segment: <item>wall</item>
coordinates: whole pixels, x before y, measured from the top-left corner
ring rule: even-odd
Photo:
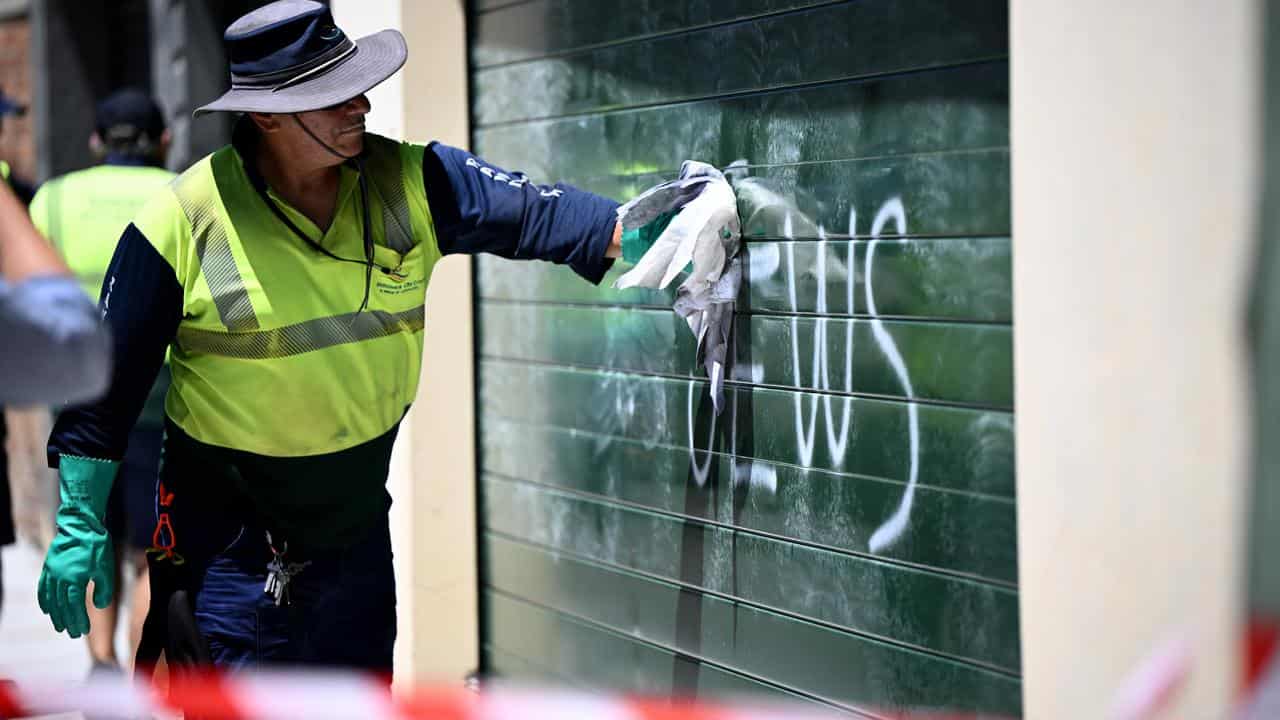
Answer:
[[[1244,378],[1243,303],[1254,235],[1258,145],[1260,3],[1201,0],[1154,4],[1102,2],[1045,3],[1014,0],[1011,21],[1014,233],[1020,240],[1014,260],[1019,552],[1026,712],[1036,718],[1127,717],[1123,703],[1169,686],[1172,704],[1164,718],[1225,718],[1238,681],[1247,414]]]
[[[412,451],[414,576],[417,673],[431,679],[456,682],[479,666],[475,485],[475,400],[472,295],[472,264],[469,257],[449,257],[435,267],[427,294],[427,344],[423,365],[423,380],[408,434],[413,438]],[[468,146],[469,133],[465,14],[462,0],[406,0],[401,10],[413,59],[404,69],[405,136],[416,141],[436,140],[462,147]]]
[[[222,47],[222,32],[236,17],[270,0],[116,0],[110,3],[63,0],[44,0],[31,4],[32,102],[40,154],[33,175],[41,180],[96,163],[88,145],[97,102],[115,90],[131,85],[152,92],[164,111],[173,137],[168,166],[177,172],[230,141],[231,116],[220,115],[192,120],[192,110],[222,94],[230,80]]]
[[[479,3],[472,27],[474,149],[500,167],[528,172],[535,181],[564,180],[621,200],[673,174],[686,157],[734,166],[748,262],[726,411],[715,420],[687,328],[670,310],[672,292],[622,292],[591,288],[563,268],[482,258],[477,265],[484,664],[497,675],[664,693],[764,692],[865,711],[948,707],[1008,716],[1021,709],[1014,484],[1006,17],[1004,3],[921,0],[604,4],[581,0],[532,0],[520,3]]]
[[[29,60],[30,23],[25,10],[11,15],[0,15],[0,87],[6,95],[28,105],[31,94],[31,68]],[[8,162],[19,177],[30,180],[34,175],[35,165],[35,145],[30,114],[20,118],[10,116],[3,118],[0,128],[0,158]]]
[[[219,113],[196,120],[191,116],[196,108],[220,96],[229,85],[229,74],[223,48],[222,36],[225,29],[238,15],[264,3],[245,0],[149,0],[149,23],[152,41],[150,49],[154,96],[165,113],[172,138],[168,159],[168,168],[180,172],[201,158],[229,142],[233,120],[232,114]]]
[[[97,103],[114,89],[129,86],[151,89],[151,41],[146,0],[117,0],[111,3],[83,2],[79,0],[42,0],[31,5],[31,31],[30,56],[34,73],[32,98],[38,149],[35,179],[42,181],[56,175],[89,166],[96,162],[88,146],[89,138],[94,129],[94,111]]]

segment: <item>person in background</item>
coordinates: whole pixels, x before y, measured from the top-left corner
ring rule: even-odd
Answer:
[[[7,431],[3,408],[0,406],[0,548],[11,545],[16,541],[14,522],[12,512],[12,501],[8,470],[8,457],[6,449]],[[12,174],[11,166],[4,160],[0,158],[0,184],[6,184],[17,193],[24,204],[30,200],[29,187],[17,180]],[[22,116],[25,112],[25,107],[5,95],[0,88],[0,133],[3,133],[3,120],[5,116]],[[3,604],[2,578],[0,578],[0,608]]]
[[[148,94],[132,87],[114,92],[97,106],[95,129],[88,142],[100,165],[52,179],[41,186],[31,204],[30,213],[35,226],[54,244],[89,296],[97,299],[118,240],[144,202],[176,177],[163,167],[170,138],[161,110]],[[152,387],[140,417],[130,432],[119,476],[108,499],[105,523],[115,542],[112,569],[115,585],[121,588],[124,571],[129,571],[134,589],[130,610],[129,635],[130,659],[137,645],[150,598],[145,551],[151,542],[151,532],[155,522],[154,500],[163,438],[164,397],[170,382],[166,363]],[[86,637],[95,672],[120,668],[114,644],[122,600],[118,596],[104,609],[86,608],[97,631]]]
[[[6,183],[0,181],[0,357],[0,404],[20,405],[83,402],[98,397],[108,386],[111,363],[110,339],[97,309],[76,283],[65,264],[31,224],[23,204]],[[62,492],[77,492],[72,486]]]
[[[7,430],[3,408],[0,406],[0,549],[12,545],[16,539],[12,508],[11,490],[8,474],[8,457],[6,448]],[[11,177],[11,169],[7,162],[0,158],[0,184],[9,185]],[[15,106],[0,92],[0,124],[4,114]],[[2,566],[0,566],[0,610],[3,606],[3,589]]]
[[[29,204],[34,194],[32,186],[13,174],[12,167],[4,159],[0,157],[0,181],[6,182],[24,204]],[[4,94],[3,89],[0,89],[0,134],[3,134],[3,123],[5,117],[22,117],[26,112],[26,107],[11,97]]]

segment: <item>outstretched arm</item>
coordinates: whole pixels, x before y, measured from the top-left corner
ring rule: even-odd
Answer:
[[[568,265],[589,282],[598,283],[621,252],[621,229],[617,217],[618,202],[564,184],[536,185],[521,173],[508,172],[462,150],[434,142],[424,150],[424,181],[440,247],[442,253],[490,253],[513,259],[539,259]]]

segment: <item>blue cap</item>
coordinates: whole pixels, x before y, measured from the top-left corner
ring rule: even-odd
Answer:
[[[7,115],[20,116],[24,115],[26,111],[26,107],[13,98],[5,95],[2,89],[0,89],[0,118]]]
[[[165,122],[160,108],[146,92],[136,88],[126,88],[114,92],[98,104],[96,112],[96,129],[104,140],[112,135],[121,134],[128,136],[144,134],[154,139],[158,139],[165,129]]]

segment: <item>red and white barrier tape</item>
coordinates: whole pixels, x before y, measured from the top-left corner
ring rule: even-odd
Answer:
[[[94,678],[79,686],[0,682],[0,719],[82,712],[95,719],[196,718],[203,720],[279,720],[298,717],[310,720],[348,720],[353,717],[380,720],[557,720],[564,718],[612,720],[812,720],[841,717],[813,705],[764,702],[708,703],[596,693],[572,693],[487,684],[481,693],[454,686],[416,689],[392,695],[385,681],[367,674],[284,670],[235,675],[209,673],[170,676],[168,691],[118,677]],[[1123,684],[1109,716],[1126,720],[1143,720],[1159,715],[1189,678],[1193,653],[1187,643],[1176,637],[1148,657]],[[1250,677],[1237,717],[1250,719],[1280,717],[1280,657],[1273,650],[1280,642],[1280,620],[1272,620],[1264,627],[1256,621],[1248,642]],[[970,720],[992,716],[925,711],[907,712],[875,712],[876,716],[895,720]]]
[[[171,678],[168,692],[120,679],[93,679],[78,687],[0,683],[0,717],[9,718],[83,711],[93,719],[196,718],[203,720],[285,720],[293,717],[314,720],[349,720],[356,717],[377,720],[558,720],[566,718],[593,720],[821,720],[843,716],[811,706],[762,702],[741,703],[707,703],[620,695],[577,693],[488,685],[479,693],[456,687],[434,688],[392,694],[384,683],[373,677],[351,674],[281,671],[236,675],[199,674]],[[919,714],[889,714],[884,717],[918,720],[969,720],[976,716],[926,712]]]

